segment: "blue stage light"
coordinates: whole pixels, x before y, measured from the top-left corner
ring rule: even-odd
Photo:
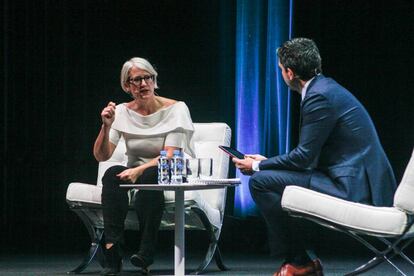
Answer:
[[[258,153],[268,156],[285,153],[290,149],[290,94],[277,67],[276,48],[291,37],[292,27],[292,12],[293,0],[289,1],[275,0],[261,1],[239,0],[237,4],[236,50],[236,124],[236,147],[243,153]],[[257,210],[249,192],[248,183],[249,177],[244,176],[237,172],[237,177],[241,178],[242,184],[236,188],[234,214],[240,216],[257,215]]]

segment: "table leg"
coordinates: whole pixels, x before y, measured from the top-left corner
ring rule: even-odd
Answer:
[[[175,190],[175,254],[175,263],[174,261],[175,267],[175,276],[185,276],[185,238],[184,233],[185,235],[184,222],[184,191],[179,189]]]

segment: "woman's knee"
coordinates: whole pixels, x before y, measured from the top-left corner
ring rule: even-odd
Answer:
[[[158,182],[158,170],[157,166],[151,166],[144,170],[143,174],[142,174],[138,180],[139,183],[142,184],[157,184]]]
[[[115,166],[113,166],[109,168],[105,171],[104,175],[102,178],[102,182],[103,186],[112,186],[118,183],[119,182],[119,178],[117,175],[126,169],[128,169],[126,167],[119,165]]]

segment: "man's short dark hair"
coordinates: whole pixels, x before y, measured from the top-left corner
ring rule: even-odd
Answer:
[[[277,49],[277,54],[280,62],[285,69],[289,68],[302,80],[306,81],[310,79],[316,75],[322,72],[321,59],[316,43],[312,40],[307,38],[295,38],[285,42],[281,47]]]

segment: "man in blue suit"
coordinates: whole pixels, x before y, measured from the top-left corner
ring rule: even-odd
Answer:
[[[274,275],[322,275],[322,265],[318,259],[307,251],[300,240],[302,235],[292,235],[297,231],[281,207],[281,198],[285,187],[289,185],[300,186],[348,200],[378,206],[391,206],[396,183],[392,169],[381,145],[373,123],[365,108],[351,93],[332,79],[321,75],[321,58],[315,42],[306,38],[295,38],[284,43],[277,51],[279,66],[286,84],[292,89],[300,93],[302,98],[300,109],[300,130],[298,146],[288,153],[269,158],[259,155],[246,155],[245,159],[232,159],[236,166],[245,174],[252,174],[249,183],[250,191],[268,226],[269,244],[272,255],[284,254],[286,261]]]

